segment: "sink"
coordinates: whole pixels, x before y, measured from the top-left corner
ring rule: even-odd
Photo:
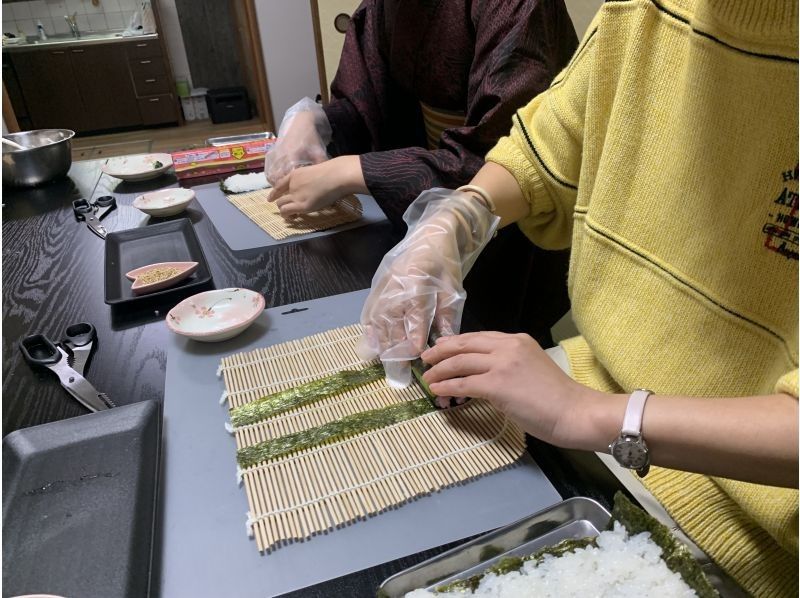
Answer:
[[[139,37],[148,38],[156,38],[157,34],[152,34],[144,36],[135,36],[127,37],[123,36],[123,31],[90,32],[82,33],[79,38],[74,37],[71,33],[63,34],[65,33],[49,35],[47,40],[40,40],[34,36],[29,36],[22,42],[14,44],[4,44],[3,48],[22,48],[34,46],[67,45],[74,45],[96,43],[126,39],[135,39]]]
[[[49,35],[47,40],[40,40],[35,37],[27,37],[27,43],[31,44],[42,45],[54,43],[74,42],[89,41],[101,39],[113,39],[117,37],[122,37],[122,32],[89,32],[85,33],[81,33],[80,37],[76,38],[71,34],[61,34]]]

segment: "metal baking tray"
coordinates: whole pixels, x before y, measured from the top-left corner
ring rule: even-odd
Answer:
[[[45,594],[72,597],[136,598],[150,595],[162,429],[161,404],[153,400],[139,402],[77,417],[18,430],[7,435],[2,442],[3,596]]]
[[[582,497],[574,497],[450,550],[390,577],[380,585],[378,595],[391,598],[400,597],[413,590],[421,588],[432,590],[441,585],[476,575],[497,563],[503,557],[528,555],[544,547],[553,545],[562,540],[596,536],[605,529],[612,515],[596,501]]]
[[[214,147],[261,140],[268,139],[273,139],[276,137],[274,133],[270,132],[259,132],[261,133],[246,134],[227,136],[213,137],[206,140],[207,144]]]

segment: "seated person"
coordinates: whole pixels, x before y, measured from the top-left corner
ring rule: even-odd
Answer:
[[[483,164],[483,156],[508,129],[511,115],[531,97],[544,90],[569,59],[578,41],[562,0],[495,0],[431,2],[420,0],[366,0],[356,9],[347,33],[337,74],[331,85],[331,101],[324,108],[307,98],[288,110],[279,129],[279,140],[266,157],[266,175],[275,188],[272,197],[284,215],[314,211],[350,193],[370,193],[399,231],[404,232],[401,215],[420,192],[432,186],[458,186],[468,182]],[[569,251],[547,251],[532,246],[515,226],[503,232],[479,262],[467,283],[471,312],[485,326],[508,331],[525,330],[549,347],[551,327],[569,307],[564,286]],[[546,295],[533,292],[537,285],[560,290]],[[481,308],[502,300],[503,311]],[[327,160],[327,151],[337,157]]]
[[[796,596],[798,592],[798,234],[798,4],[735,0],[629,0],[604,4],[571,62],[546,91],[513,115],[513,129],[488,153],[487,162],[465,191],[432,190],[423,194],[408,210],[409,233],[381,264],[362,314],[362,356],[384,358],[396,382],[406,382],[403,360],[419,355],[433,366],[424,376],[434,394],[485,398],[520,423],[528,433],[558,446],[614,454],[620,465],[637,470],[647,488],[689,536],[753,596]],[[498,225],[518,224],[532,242],[552,250],[572,245],[568,286],[574,319],[582,335],[546,352],[529,336],[487,332],[445,337],[423,353],[431,325],[454,329],[462,277]],[[625,421],[631,437],[619,439]],[[561,369],[548,354],[564,361]]]

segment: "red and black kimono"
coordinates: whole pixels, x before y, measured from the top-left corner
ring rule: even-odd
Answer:
[[[562,0],[364,0],[354,13],[346,37],[338,71],[332,83],[330,103],[324,108],[334,132],[330,150],[335,155],[359,154],[366,185],[393,224],[401,228],[404,210],[422,191],[432,187],[455,188],[468,182],[484,163],[484,156],[501,136],[509,133],[513,112],[543,90],[566,64],[577,46],[577,37]],[[515,226],[506,229],[488,245],[467,279],[468,308],[485,327],[503,330],[526,330],[546,343],[550,327],[566,310],[566,252],[547,252],[534,248]]]

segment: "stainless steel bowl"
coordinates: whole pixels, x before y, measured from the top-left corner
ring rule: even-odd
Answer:
[[[30,131],[8,134],[5,137],[25,147],[25,150],[17,150],[3,143],[2,150],[2,164],[3,186],[20,187],[27,187],[39,185],[65,175],[70,168],[72,160],[71,151],[71,140],[76,132],[66,129],[42,129]]]

